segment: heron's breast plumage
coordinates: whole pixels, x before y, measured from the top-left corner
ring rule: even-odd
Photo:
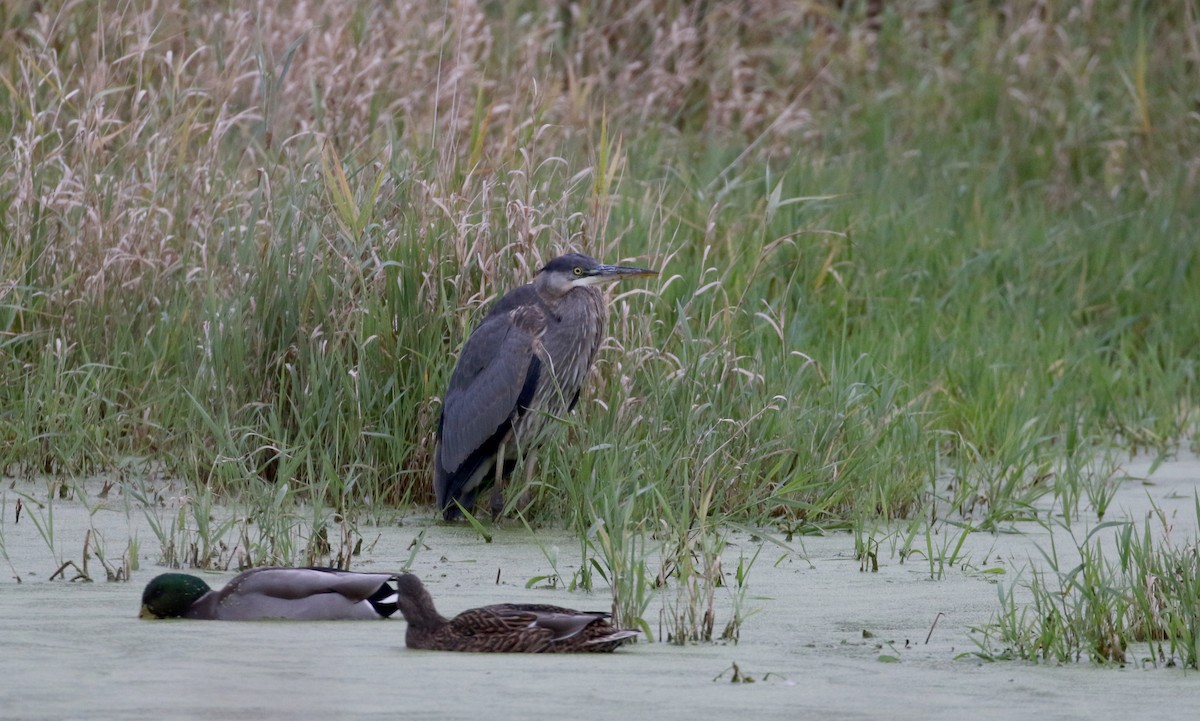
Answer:
[[[530,410],[521,417],[515,429],[520,445],[525,446],[538,443],[552,416],[561,416],[569,410],[587,378],[605,334],[607,323],[607,312],[601,292],[593,287],[577,287],[559,299],[546,305],[544,330],[535,338],[535,352],[541,360],[544,376],[539,382]]]

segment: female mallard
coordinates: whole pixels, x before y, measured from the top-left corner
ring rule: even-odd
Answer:
[[[325,568],[257,568],[240,573],[219,591],[214,591],[199,577],[172,572],[157,576],[146,586],[142,599],[140,618],[181,618],[214,620],[363,620],[387,618],[398,609],[394,584],[396,576],[384,573],[358,573]]]
[[[451,651],[494,652],[609,652],[638,635],[637,631],[617,629],[606,621],[610,614],[599,612],[582,612],[550,605],[530,604],[498,604],[467,610],[449,620],[438,613],[428,592],[416,575],[404,574],[397,577],[398,605],[407,622],[406,645],[410,648]]]

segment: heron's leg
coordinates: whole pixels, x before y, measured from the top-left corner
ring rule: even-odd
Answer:
[[[498,521],[503,511],[504,506],[503,491],[503,474],[505,465],[506,443],[502,442],[498,447],[494,465],[494,481],[490,498],[490,502],[493,522]]]
[[[524,467],[523,472],[525,492],[521,495],[520,506],[522,510],[526,509],[532,504],[533,498],[533,488],[532,481],[534,473],[535,463],[535,453],[529,453],[524,460]]]

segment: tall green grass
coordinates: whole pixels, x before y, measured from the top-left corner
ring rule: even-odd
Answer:
[[[998,585],[1001,609],[989,623],[974,630],[981,657],[991,659],[1014,658],[1044,662],[1142,663],[1197,669],[1200,665],[1200,568],[1195,537],[1181,543],[1170,540],[1170,521],[1159,511],[1141,525],[1131,522],[1107,522],[1098,525],[1062,559],[1057,548],[1043,549],[1047,570],[1035,570],[1023,586],[1031,601],[1019,604],[1015,585]],[[1114,541],[1106,552],[1103,541],[1105,531],[1113,531]],[[1080,562],[1070,567],[1070,559],[1077,552]],[[1196,521],[1200,522],[1200,499],[1196,504]]]
[[[940,505],[985,529],[1029,516],[1038,498],[1051,492],[1077,506],[1095,484],[1091,458],[1112,446],[1166,450],[1196,437],[1200,293],[1197,188],[1200,142],[1193,86],[1200,22],[1192,4],[1098,2],[1067,10],[1036,2],[892,4],[868,20],[864,3],[649,3],[535,4],[324,3],[295,9],[222,3],[171,8],[130,0],[103,8],[62,0],[9,6],[0,17],[0,466],[7,474],[72,476],[112,469],[127,456],[149,458],[167,474],[292,526],[293,502],[330,509],[313,527],[431,501],[429,473],[439,401],[462,341],[489,303],[565,248],[660,267],[659,280],[617,290],[608,341],[578,415],[537,460],[532,515],[588,533],[600,518],[623,518],[621,533],[657,533],[668,518],[681,549],[692,531],[732,520],[800,526],[864,517],[908,518]],[[602,507],[613,488],[637,491]],[[262,561],[276,552],[248,538]]]

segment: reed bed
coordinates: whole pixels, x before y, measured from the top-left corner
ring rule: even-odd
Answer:
[[[430,503],[430,457],[441,395],[463,339],[489,303],[566,248],[661,268],[657,282],[616,290],[609,339],[564,443],[545,448],[525,489],[536,499],[526,518],[568,526],[599,550],[598,520],[624,569],[632,535],[662,532],[700,574],[713,572],[695,532],[735,521],[798,530],[857,518],[906,519],[943,511],[985,529],[1028,516],[1035,500],[1052,492],[1076,512],[1104,482],[1091,459],[1115,447],[1165,451],[1198,440],[1200,118],[1194,80],[1200,60],[1200,19],[1193,3],[1044,3],[703,1],[268,3],[9,2],[0,16],[0,467],[9,474],[64,479],[110,472],[184,479],[198,497],[245,505],[288,538],[311,519],[285,560],[310,558],[322,530]]]

